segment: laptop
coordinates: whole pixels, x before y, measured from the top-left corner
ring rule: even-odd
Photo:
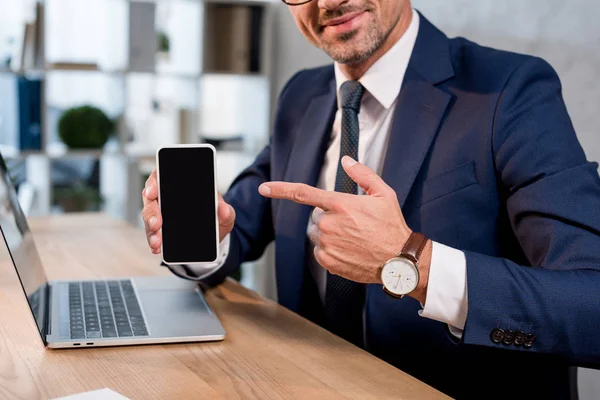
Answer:
[[[140,277],[79,281],[48,281],[33,239],[26,217],[21,208],[4,159],[0,156],[0,228],[44,345],[49,348],[72,348],[211,341],[225,339],[225,331],[217,317],[206,302],[202,292],[195,283],[174,276],[160,277]]]

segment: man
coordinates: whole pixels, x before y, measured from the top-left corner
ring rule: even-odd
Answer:
[[[174,273],[215,285],[234,272],[242,262],[258,259],[271,241],[275,240],[278,302],[455,398],[568,398],[577,393],[569,365],[593,365],[600,360],[600,343],[597,332],[600,321],[600,183],[596,163],[587,162],[563,103],[559,79],[549,64],[538,58],[485,48],[463,39],[449,39],[411,7],[410,0],[309,0],[289,7],[301,33],[333,58],[335,65],[298,72],[281,92],[271,142],[238,178],[218,206],[223,254],[217,265],[173,267]],[[144,217],[152,252],[159,253],[161,219],[158,207],[156,180],[153,174],[144,192]],[[411,254],[395,260],[401,252]]]

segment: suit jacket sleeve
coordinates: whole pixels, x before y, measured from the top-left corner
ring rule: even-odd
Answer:
[[[209,286],[217,285],[238,269],[241,263],[248,261],[253,261],[261,257],[266,247],[274,238],[271,204],[271,200],[259,194],[258,187],[264,182],[271,180],[271,155],[272,147],[270,142],[260,153],[252,164],[237,176],[224,196],[224,200],[233,207],[236,213],[235,225],[230,235],[230,243],[229,252],[226,259],[222,265],[212,273],[201,279],[202,283]],[[299,72],[290,79],[281,92],[276,113],[276,121],[281,113],[281,99],[287,95],[290,85],[301,72]]]
[[[468,297],[468,314],[463,339],[463,343],[498,347],[521,351],[551,353],[581,365],[600,361],[600,231],[600,182],[597,163],[588,162],[578,141],[562,98],[560,81],[552,67],[539,58],[531,58],[513,71],[498,100],[494,123],[492,144],[498,180],[513,230],[530,265],[520,265],[509,260],[466,251]],[[524,332],[531,335],[531,346],[496,344],[491,339],[491,333],[495,328]]]

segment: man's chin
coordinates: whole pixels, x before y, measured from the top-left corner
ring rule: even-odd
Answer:
[[[377,40],[377,38],[373,37],[363,30],[358,30],[347,33],[343,33],[343,37],[339,35],[329,42],[322,42],[321,48],[335,61],[341,64],[353,65],[362,63],[370,57],[380,46],[382,41]]]
[[[369,57],[369,52],[364,49],[353,46],[348,43],[341,42],[338,44],[333,44],[327,47],[322,48],[328,55],[332,59],[337,62],[341,64],[346,64],[350,65],[359,63],[363,61]]]
[[[323,43],[322,49],[334,60],[339,62],[344,59],[349,59],[361,58],[361,56],[364,52],[362,44],[357,34],[357,31],[352,31],[338,36],[333,40]]]
[[[364,52],[352,51],[342,52],[337,51],[333,53],[327,53],[332,59],[340,64],[350,65],[354,65],[359,64],[369,58],[370,53]]]

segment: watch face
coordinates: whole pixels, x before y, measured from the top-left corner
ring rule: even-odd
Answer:
[[[401,257],[393,259],[386,263],[382,270],[382,281],[385,288],[394,294],[403,295],[410,293],[416,288],[419,280],[417,267],[409,260]]]

